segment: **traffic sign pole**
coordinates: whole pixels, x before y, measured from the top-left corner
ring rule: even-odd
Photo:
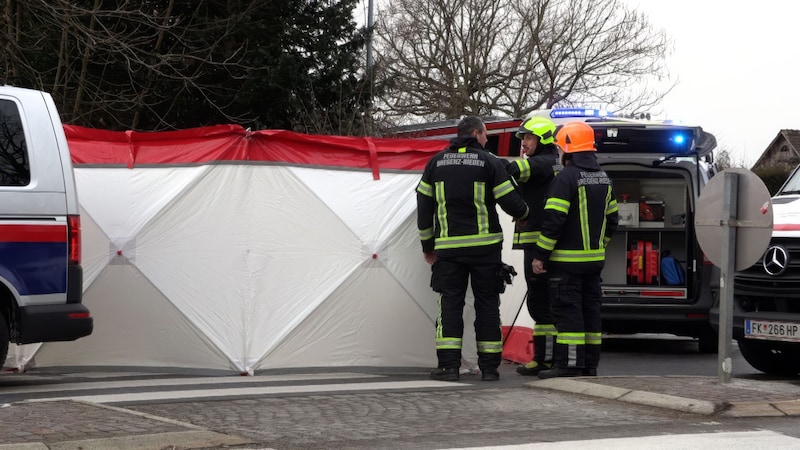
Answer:
[[[719,382],[724,383],[730,382],[732,371],[731,353],[733,328],[734,284],[735,273],[748,268],[762,256],[770,241],[773,224],[773,216],[769,192],[763,182],[753,172],[746,169],[735,168],[725,170],[713,177],[705,187],[697,202],[694,221],[697,240],[706,258],[719,268],[719,295],[715,306],[718,314],[718,350]]]
[[[720,268],[720,298],[719,317],[718,374],[720,383],[727,383],[731,382],[732,366],[732,361],[730,356],[732,339],[733,292],[735,271],[736,243],[738,210],[738,192],[739,186],[738,174],[734,172],[725,172],[723,195],[722,252],[721,258],[724,264]]]

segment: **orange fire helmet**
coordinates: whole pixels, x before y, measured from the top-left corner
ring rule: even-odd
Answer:
[[[563,149],[564,153],[572,153],[590,151],[596,151],[594,136],[594,130],[584,122],[577,121],[575,122],[570,122],[562,126],[556,135],[556,143]]]

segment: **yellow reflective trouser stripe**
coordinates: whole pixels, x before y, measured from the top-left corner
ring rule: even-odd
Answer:
[[[587,332],[585,334],[586,336],[585,340],[586,344],[593,345],[601,345],[602,343],[602,333],[598,332]]]
[[[558,249],[553,252],[550,257],[550,261],[565,262],[590,262],[603,261],[605,258],[605,249],[583,250],[572,250]]]
[[[476,212],[478,234],[486,234],[489,230],[489,218],[488,209],[484,201],[486,190],[484,182],[475,182],[473,189],[473,200]]]
[[[567,214],[569,210],[570,206],[570,201],[562,199],[553,197],[547,199],[544,209],[549,210],[547,209],[558,211]]]
[[[433,190],[430,184],[427,183],[423,181],[420,181],[417,188],[417,192],[421,194],[429,197],[433,197]]]
[[[557,335],[557,330],[555,324],[545,324],[535,323],[533,331],[533,336],[553,336]]]
[[[462,338],[453,337],[444,337],[443,332],[441,312],[441,303],[442,297],[440,294],[437,299],[439,314],[436,321],[436,333],[435,337],[436,349],[461,349]]]
[[[478,352],[485,353],[502,353],[502,341],[478,341],[476,344]]]
[[[502,242],[503,238],[503,233],[488,233],[486,234],[481,234],[461,236],[445,237],[440,237],[435,240],[435,250],[453,248],[473,247],[493,244]]]
[[[519,170],[519,176],[518,180],[521,182],[525,182],[529,179],[531,174],[530,169],[530,163],[526,160],[517,160],[516,163]]]
[[[529,231],[523,232],[515,233],[514,238],[514,244],[534,244],[538,241],[540,233],[539,231]]]
[[[462,349],[462,339],[458,338],[444,338],[436,337],[436,350],[449,349]]]
[[[420,240],[425,241],[430,239],[433,238],[433,227],[425,229],[420,229],[419,232],[419,236]]]
[[[586,345],[585,332],[560,332],[557,336],[556,340],[558,344],[573,345]]]

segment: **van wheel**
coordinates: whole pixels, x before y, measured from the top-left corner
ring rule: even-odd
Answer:
[[[700,353],[707,354],[713,354],[718,353],[719,341],[717,334],[710,328],[708,331],[701,334],[698,338],[698,348]]]
[[[0,371],[5,363],[8,351],[9,345],[9,334],[8,325],[4,315],[2,311],[0,311]]]
[[[737,340],[740,351],[747,362],[754,368],[767,374],[783,376],[793,376],[800,373],[800,347],[796,344],[792,344],[780,342],[762,341],[756,341],[745,339]]]

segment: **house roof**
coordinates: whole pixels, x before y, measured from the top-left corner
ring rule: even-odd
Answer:
[[[781,130],[781,132],[787,139],[793,148],[799,152],[800,152],[800,130],[790,130]]]
[[[759,167],[768,157],[772,151],[780,141],[785,141],[795,155],[800,159],[800,130],[786,129],[782,129],[766,148],[757,161],[753,164],[752,168]]]

